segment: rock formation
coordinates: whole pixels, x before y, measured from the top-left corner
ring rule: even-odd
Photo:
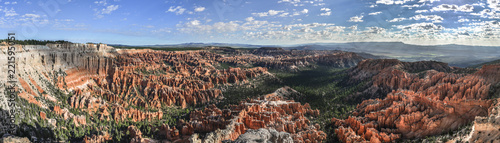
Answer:
[[[382,99],[372,99],[366,100],[359,104],[353,114],[354,116],[344,120],[332,119],[332,122],[339,128],[335,130],[336,135],[344,142],[360,142],[364,141],[379,142],[390,142],[400,138],[420,138],[431,135],[436,135],[456,129],[472,121],[478,116],[488,116],[489,108],[492,104],[492,100],[488,100],[489,96],[490,86],[495,83],[499,82],[498,78],[500,74],[500,70],[491,70],[498,68],[492,67],[487,67],[471,75],[447,73],[454,70],[440,63],[432,62],[420,62],[412,63],[400,62],[396,60],[365,60],[349,72],[355,80],[365,80],[371,78],[372,84],[367,91],[373,91],[374,88],[384,89],[383,91],[391,91]],[[412,73],[408,71],[417,72],[419,73]]]
[[[261,49],[254,50],[250,52],[252,54],[243,54],[239,56],[222,57],[217,59],[218,62],[227,63],[233,65],[248,65],[264,67],[278,69],[290,69],[293,67],[303,67],[310,66],[314,63],[324,65],[342,68],[346,68],[355,66],[359,62],[364,59],[364,58],[354,53],[349,52],[333,51],[310,51],[288,50],[284,50],[280,48],[259,48]]]
[[[313,125],[305,116],[319,116],[319,110],[312,110],[308,104],[302,105],[292,100],[287,100],[285,96],[280,94],[282,90],[289,90],[281,88],[276,92],[264,96],[258,99],[250,100],[237,105],[233,105],[226,109],[222,110],[212,105],[201,110],[191,111],[189,121],[180,121],[177,126],[171,127],[164,125],[160,127],[160,134],[164,134],[169,141],[181,141],[196,140],[204,142],[221,142],[225,140],[236,140],[240,135],[245,133],[250,129],[261,131],[273,132],[272,135],[278,138],[267,137],[270,140],[275,140],[292,141],[286,138],[294,139],[293,142],[320,142],[326,139],[326,134],[319,130],[319,125]],[[206,133],[205,138],[198,138],[200,133]],[[277,132],[287,132],[285,133],[279,133]],[[274,129],[276,134],[273,133]]]
[[[299,67],[311,66],[318,64],[339,67],[353,67],[363,58],[354,53],[337,51],[307,51],[262,49],[258,51],[237,50],[229,48],[212,48],[195,51],[158,51],[145,49],[141,50],[127,50],[115,49],[105,44],[85,44],[66,43],[62,44],[32,45],[16,45],[18,84],[16,89],[20,98],[45,110],[34,113],[50,124],[56,129],[66,129],[56,124],[60,119],[72,121],[76,127],[85,127],[96,124],[96,120],[102,120],[118,122],[125,121],[129,119],[133,122],[150,121],[157,121],[164,118],[161,108],[176,106],[183,108],[214,103],[221,98],[222,92],[218,87],[227,84],[235,84],[244,82],[263,74],[268,74],[268,68],[295,70]],[[305,115],[318,115],[319,111],[310,109],[309,105],[305,105],[279,97],[273,95],[271,99],[250,100],[223,110],[210,106],[203,110],[198,110],[191,112],[189,121],[180,122],[178,126],[166,126],[157,127],[171,140],[183,140],[196,139],[189,136],[204,133],[215,135],[205,137],[199,140],[234,140],[248,129],[255,129],[266,128],[289,133],[293,140],[309,142],[321,141],[326,138],[325,134],[318,130],[319,126],[311,125]],[[104,130],[102,135],[88,135],[84,136],[84,142],[105,142],[111,140],[108,130]],[[0,64],[7,65],[5,57],[5,53],[0,53]],[[134,141],[141,142],[154,140],[138,137]],[[0,77],[7,77],[6,73],[2,72]],[[224,67],[223,64],[228,64],[234,67]],[[2,71],[7,71],[6,66],[2,66]],[[6,79],[0,78],[0,82],[5,83]],[[0,46],[0,49],[5,50],[7,46]],[[1,86],[0,90],[4,91],[5,86]],[[2,103],[7,102],[1,97]],[[1,109],[9,110],[8,106]],[[87,114],[92,117],[87,120]],[[58,116],[53,118],[53,113]]]
[[[496,103],[494,106],[490,107],[490,111],[488,116],[482,117],[476,117],[473,123],[473,129],[465,139],[466,141],[473,142],[500,142],[500,104],[499,99],[496,99]]]
[[[0,142],[5,143],[31,143],[31,142],[28,138],[24,137],[24,138],[13,136],[5,136],[1,138],[0,137]]]
[[[283,132],[279,132],[274,129],[269,129],[261,128],[257,130],[248,129],[245,134],[243,134],[238,137],[234,142],[235,143],[245,143],[260,142],[264,142],[283,143],[293,143],[293,140],[290,134],[290,133]]]

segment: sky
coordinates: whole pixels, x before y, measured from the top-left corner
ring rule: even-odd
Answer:
[[[63,40],[82,43],[91,42],[99,42],[111,44],[143,45],[188,43],[192,42],[201,43],[235,43],[273,45],[285,45],[311,43],[379,42],[402,42],[410,44],[425,45],[456,44],[467,45],[500,46],[500,0],[170,0],[166,1],[154,0],[49,0],[0,0],[0,33],[15,32],[18,39]]]

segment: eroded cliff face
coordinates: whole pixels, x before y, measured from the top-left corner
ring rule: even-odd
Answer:
[[[57,44],[16,46],[18,82],[17,90],[20,98],[39,107],[44,110],[36,113],[43,120],[49,122],[54,129],[61,130],[68,129],[58,125],[56,118],[69,121],[76,127],[86,128],[97,125],[102,132],[87,134],[83,137],[84,142],[105,142],[111,140],[110,128],[98,125],[98,121],[121,122],[125,121],[136,122],[158,121],[164,119],[166,113],[161,110],[165,107],[177,107],[184,108],[207,105],[215,102],[223,96],[221,90],[217,87],[221,85],[242,83],[263,74],[269,74],[266,68],[287,69],[294,69],[315,64],[320,64],[338,67],[350,67],[364,59],[353,53],[334,51],[293,51],[286,55],[272,54],[266,57],[260,53],[243,53],[231,55],[219,54],[210,50],[188,51],[123,50],[115,49],[104,44]],[[206,142],[228,140],[234,140],[248,129],[258,129],[265,128],[289,133],[294,141],[319,142],[326,138],[326,134],[318,130],[319,125],[312,125],[306,116],[317,116],[320,111],[311,109],[307,104],[303,105],[273,93],[259,99],[249,100],[222,110],[210,105],[202,110],[192,111],[187,121],[182,121],[176,126],[171,127],[166,125],[156,127],[167,140],[174,141],[200,140]],[[142,138],[140,129],[131,126],[128,131],[135,133],[131,139],[137,142],[153,140]],[[240,68],[220,68],[223,63],[239,66],[244,65]],[[6,73],[0,73],[1,81],[5,82]],[[5,62],[7,56],[0,56],[0,62]],[[208,136],[198,138],[200,133],[207,133]],[[7,47],[1,47],[4,55]],[[7,71],[6,66],[2,66],[2,71]],[[1,102],[5,104],[6,100],[2,98]],[[1,109],[9,110],[8,106]],[[1,87],[2,92],[6,86]]]
[[[264,67],[269,68],[280,69],[295,70],[299,67],[304,67],[311,66],[315,64],[319,64],[329,66],[340,68],[347,68],[355,66],[359,62],[363,60],[364,58],[354,53],[349,52],[335,51],[319,51],[287,50],[280,49],[274,48],[259,48],[261,49],[254,50],[249,53],[245,54],[239,53],[242,55],[236,56],[222,57],[217,61],[234,65],[248,65]]]
[[[292,100],[288,100],[285,93],[297,92],[287,87],[279,89],[275,92],[261,97],[257,99],[252,99],[241,103],[237,105],[232,105],[226,109],[220,109],[213,105],[207,107],[201,110],[196,110],[190,113],[189,117],[189,121],[185,121],[181,120],[176,126],[171,127],[166,124],[156,128],[160,130],[159,135],[165,136],[168,141],[177,142],[221,142],[227,140],[236,140],[241,134],[245,134],[248,129],[259,130],[274,130],[278,132],[286,132],[281,135],[290,137],[295,142],[320,142],[326,139],[326,134],[319,130],[319,124],[314,125],[306,117],[319,115],[319,111],[311,109],[308,104],[303,105]],[[141,141],[150,140],[139,136],[133,136]],[[205,137],[201,137],[197,134],[205,134]]]
[[[42,102],[34,100],[34,97],[42,96],[47,99],[55,102],[56,98],[54,98],[48,90],[48,84],[58,84],[63,82],[58,82],[58,76],[64,72],[62,71],[86,71],[75,74],[70,73],[72,76],[77,75],[73,80],[67,82],[70,86],[70,88],[80,86],[86,84],[88,76],[105,76],[105,69],[110,66],[108,63],[115,53],[113,48],[103,44],[98,45],[92,44],[68,44],[48,44],[44,46],[40,45],[16,45],[16,75],[19,81],[20,97],[38,105],[39,107],[47,108],[47,106]],[[7,60],[7,46],[1,46],[0,60],[2,67],[0,67],[2,71],[8,71]],[[7,80],[7,72],[2,72],[0,80],[4,84]],[[0,88],[4,89],[6,87],[2,86]],[[8,109],[8,107],[4,107],[4,109]]]
[[[500,71],[500,64],[495,65],[490,65],[484,66],[477,72],[475,74],[482,77],[491,82],[497,84],[492,84],[490,88],[490,95],[495,98],[492,99],[493,103],[488,110],[488,116],[477,116],[474,120],[472,126],[472,130],[468,134],[464,135],[460,135],[453,138],[448,142],[460,141],[465,142],[465,141],[472,142],[500,142],[500,97],[500,85],[498,71]]]
[[[499,65],[488,66],[481,70],[473,74],[460,74],[448,73],[454,69],[449,67],[445,64],[434,62],[422,62],[408,63],[395,60],[367,60],[360,63],[357,67],[352,69],[349,74],[356,80],[363,80],[371,78],[371,87],[364,91],[369,94],[386,94],[384,99],[372,99],[366,100],[359,104],[352,117],[345,120],[332,119],[332,123],[339,127],[335,131],[336,135],[344,142],[362,142],[366,141],[377,142],[390,142],[400,138],[404,139],[413,138],[420,138],[431,135],[436,135],[460,128],[459,127],[471,122],[478,116],[487,116],[492,114],[490,108],[493,102],[490,98],[490,86],[499,82],[500,70],[497,70]],[[412,73],[416,71],[420,73]]]

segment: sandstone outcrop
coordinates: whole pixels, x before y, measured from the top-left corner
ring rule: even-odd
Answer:
[[[55,124],[61,119],[72,121],[76,127],[87,127],[95,124],[97,120],[102,120],[118,122],[129,120],[133,122],[150,121],[156,121],[164,118],[161,109],[166,106],[177,106],[184,108],[214,103],[221,98],[222,92],[218,87],[225,84],[232,84],[246,82],[253,78],[263,74],[268,74],[267,68],[286,69],[297,69],[297,67],[313,66],[317,64],[339,67],[353,67],[363,58],[354,53],[337,51],[306,51],[261,49],[264,51],[237,50],[229,48],[216,48],[194,51],[121,50],[102,44],[83,44],[66,43],[62,44],[32,45],[16,45],[17,64],[19,85],[16,90],[21,98],[46,110],[34,113],[57,129],[68,129]],[[205,109],[191,112],[189,121],[180,121],[177,126],[162,126],[157,128],[171,141],[179,140],[184,141],[194,138],[189,136],[204,133],[210,135],[199,140],[215,141],[234,140],[248,129],[272,129],[289,133],[294,141],[314,142],[324,140],[327,136],[319,130],[319,126],[310,123],[305,116],[317,116],[319,111],[310,109],[309,105],[305,105],[274,95],[269,95],[265,98],[246,101],[240,105],[235,105],[223,110],[210,106]],[[84,142],[105,142],[112,139],[108,133],[97,135],[88,135],[84,137]],[[155,140],[138,137],[134,141],[142,142]],[[221,66],[225,64],[239,67],[237,68]],[[59,116],[53,118],[49,112],[54,113]],[[1,82],[5,83],[4,79],[0,78]],[[217,50],[221,52],[214,52],[210,50]],[[7,56],[0,56],[1,60]],[[7,76],[1,73],[2,78]],[[82,114],[78,111],[87,112]],[[92,117],[87,118],[87,114]]]
[[[243,134],[238,137],[233,143],[245,143],[260,142],[264,142],[283,143],[293,143],[293,140],[290,134],[290,133],[283,132],[279,132],[274,129],[269,129],[261,128],[257,130],[256,130],[249,129]]]
[[[313,125],[305,116],[315,116],[319,115],[319,110],[312,110],[308,104],[302,105],[298,102],[291,100],[287,100],[286,97],[275,92],[254,100],[250,100],[237,105],[232,105],[227,109],[222,110],[212,105],[202,110],[192,111],[188,122],[184,122],[178,123],[177,127],[169,127],[164,125],[160,129],[167,139],[171,141],[187,140],[186,136],[191,136],[188,140],[201,140],[205,142],[220,142],[226,140],[236,140],[240,135],[245,133],[249,129],[257,130],[262,128],[273,129],[279,132],[285,132],[289,133],[294,142],[320,142],[326,139],[326,134],[318,129],[320,125]],[[198,139],[191,135],[194,133],[208,133],[204,138]]]
[[[464,138],[465,141],[474,142],[500,142],[500,104],[499,99],[496,99],[496,104],[490,107],[490,111],[488,116],[482,117],[476,117],[473,123],[473,128],[471,132]]]
[[[138,53],[122,55],[118,56],[117,61],[113,64],[118,66],[108,71],[109,76],[106,78],[94,78],[101,91],[96,92],[110,102],[122,103],[124,107],[131,105],[141,106],[147,108],[160,108],[162,104],[169,106],[176,105],[185,108],[190,105],[206,103],[220,95],[220,90],[213,88],[217,84],[221,84],[234,83],[246,80],[266,72],[266,69],[262,68],[241,69],[237,68],[221,70],[202,68],[200,67],[211,65],[215,62],[200,58],[201,53],[187,52],[183,53],[150,51],[152,53]],[[166,62],[171,65],[165,65]],[[150,101],[145,102],[148,98]],[[183,60],[183,63],[178,62]]]
[[[458,129],[459,127],[469,123],[479,116],[487,116],[493,101],[488,99],[491,85],[500,81],[496,78],[500,75],[500,70],[495,70],[495,67],[488,67],[470,75],[449,73],[452,69],[441,63],[429,62],[425,66],[424,62],[410,63],[400,62],[396,60],[365,60],[349,72],[357,80],[364,80],[372,78],[372,84],[370,88],[377,88],[386,89],[381,93],[388,92],[384,99],[372,99],[366,100],[359,104],[352,117],[344,120],[332,119],[332,122],[338,127],[335,132],[339,139],[345,142],[362,142],[366,141],[375,142],[391,142],[401,138],[420,138],[431,135],[436,135],[453,130]],[[418,73],[411,73],[407,71],[418,71]],[[486,71],[488,76],[482,76]],[[495,78],[490,76],[495,74]]]
[[[77,127],[81,125],[86,125],[87,123],[87,121],[85,115],[76,115],[70,112],[69,111],[67,108],[61,109],[58,105],[54,106],[52,111],[58,115],[63,116],[61,117],[65,120],[73,119],[73,122]]]
[[[28,138],[24,137],[24,138],[13,136],[5,136],[1,138],[0,137],[0,142],[5,143],[31,143],[31,142]]]
[[[430,70],[435,70],[441,72],[449,72],[453,69],[447,65],[449,64],[440,62],[430,61],[408,62],[402,62],[396,59],[367,59],[358,63],[358,65],[350,69],[348,73],[351,81],[349,82],[362,81],[371,78],[381,72],[385,70],[397,69],[412,73]]]

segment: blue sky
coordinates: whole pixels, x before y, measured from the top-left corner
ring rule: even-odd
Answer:
[[[440,44],[487,45],[500,46],[500,0],[328,0],[171,0],[166,1],[148,0],[99,0],[95,1],[73,0],[42,0],[38,1],[22,0],[0,0],[0,32],[7,36],[7,32],[15,32],[19,39],[38,39],[57,40],[61,39],[76,42],[101,42],[105,43],[139,45],[156,44],[172,44],[192,42],[213,42],[259,44],[295,44],[321,42],[356,42],[379,41],[397,41],[412,44],[434,45]]]

